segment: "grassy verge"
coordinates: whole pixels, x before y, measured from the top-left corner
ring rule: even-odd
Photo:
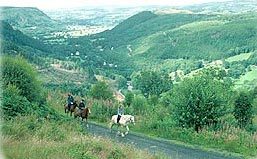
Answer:
[[[70,159],[74,158],[78,159],[87,158],[85,159],[104,158],[112,159],[119,158],[158,158],[155,156],[153,156],[144,151],[140,151],[130,146],[126,145],[119,144],[103,138],[89,135],[83,130],[81,126],[77,121],[73,120],[54,121],[44,120],[40,120],[33,116],[26,116],[24,117],[17,117],[12,120],[4,122],[2,128],[2,134],[1,136],[3,153],[6,159],[12,158],[27,159],[27,158],[34,159],[38,159],[42,158],[46,159],[55,158]]]
[[[178,128],[166,127],[166,129],[151,129],[139,121],[138,121],[136,125],[130,127],[130,130],[136,134],[139,135],[143,134],[151,138],[156,139],[161,138],[169,141],[174,144],[182,145],[187,147],[196,148],[202,149],[206,151],[210,151],[214,152],[221,153],[228,156],[232,155],[235,156],[243,156],[247,158],[257,157],[257,134],[256,132],[252,134],[244,130],[236,128],[230,127],[225,128],[219,131],[204,130],[197,134],[194,130]],[[101,123],[97,120],[93,120],[93,123],[108,127],[108,123],[101,122]]]
[[[199,133],[197,133],[193,130],[189,129],[185,129],[173,126],[172,121],[168,121],[166,117],[164,121],[156,121],[150,117],[136,116],[136,125],[130,127],[131,131],[136,132],[155,138],[161,138],[169,140],[172,140],[172,142],[178,144],[191,147],[197,147],[201,149],[204,149],[208,151],[217,151],[227,155],[242,155],[246,157],[256,157],[257,153],[257,133],[251,133],[241,129],[235,128],[231,126],[227,126],[217,131],[205,129]],[[108,126],[108,117],[111,115],[106,115],[106,117],[101,116],[97,118],[95,117],[97,116],[93,110],[89,118],[89,121],[93,121],[103,126]],[[63,110],[56,106],[58,104],[52,103],[56,110],[63,112]],[[55,102],[59,100],[51,100],[51,102]]]

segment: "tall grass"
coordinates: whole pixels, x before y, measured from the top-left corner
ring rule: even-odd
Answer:
[[[3,152],[6,159],[13,158],[26,159],[30,158],[31,159],[50,159],[55,158],[70,159],[74,158],[79,159],[95,159],[99,158],[104,159],[135,158],[150,159],[159,158],[151,155],[146,152],[137,150],[131,146],[119,144],[103,138],[89,135],[82,128],[80,124],[75,120],[52,121],[46,120],[39,120],[34,116],[24,116],[22,117],[17,117],[12,120],[5,121],[2,127],[2,132],[1,139],[2,137]]]
[[[239,128],[232,125],[225,124],[216,130],[211,127],[206,127],[198,133],[191,129],[182,128],[175,126],[172,120],[164,117],[163,121],[159,120],[152,121],[142,116],[143,117],[136,117],[141,121],[137,121],[136,126],[130,128],[133,131],[137,131],[151,136],[160,137],[164,138],[178,141],[189,144],[198,145],[205,148],[209,148],[218,150],[223,151],[237,153],[245,156],[249,156],[256,157],[257,153],[257,132],[250,132]],[[156,117],[152,116],[152,120]]]
[[[134,110],[133,107],[127,108],[126,107],[125,112],[135,115],[136,125],[129,128],[133,131],[137,131],[150,136],[160,137],[164,138],[178,141],[189,144],[198,145],[202,147],[237,153],[241,154],[245,156],[257,156],[257,132],[250,132],[243,129],[237,128],[233,123],[235,119],[223,119],[227,122],[221,123],[218,129],[214,129],[210,126],[203,129],[198,134],[192,129],[188,129],[177,127],[172,117],[167,108],[160,105],[147,105],[147,110],[143,113],[139,113]],[[107,125],[111,115],[116,113],[116,107],[115,103],[110,103],[102,101],[95,101],[91,106],[91,113],[88,120],[93,120]],[[57,102],[59,97],[55,95],[49,100],[52,104],[56,110],[65,111],[57,105],[52,103]],[[256,122],[253,123],[256,125]]]

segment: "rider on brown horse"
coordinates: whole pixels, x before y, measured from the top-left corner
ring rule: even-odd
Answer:
[[[68,104],[68,110],[70,110],[71,106],[74,102],[74,100],[73,96],[69,93],[68,94],[67,102]]]
[[[86,108],[85,100],[83,98],[79,104],[79,107],[80,111],[81,111]]]

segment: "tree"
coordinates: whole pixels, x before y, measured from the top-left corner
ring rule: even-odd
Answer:
[[[20,89],[20,95],[26,97],[26,99],[30,102],[35,102],[40,103],[44,102],[42,88],[39,81],[37,79],[37,74],[33,67],[25,60],[23,58],[19,57],[14,57],[16,58],[10,57],[4,57],[2,63],[2,70],[3,86],[4,88],[9,85],[14,85],[19,91]]]
[[[159,96],[162,93],[167,91],[171,89],[172,85],[172,83],[169,78],[168,75],[162,75],[161,73],[152,71],[144,71],[139,74],[136,75],[133,79],[133,83],[134,83],[136,88],[140,90],[141,90],[145,97],[147,97],[150,95],[155,95]]]
[[[128,106],[130,106],[132,103],[134,96],[134,94],[132,92],[128,92],[125,96],[125,104]]]
[[[203,126],[208,125],[216,124],[222,116],[226,114],[229,96],[230,86],[229,86],[216,78],[213,77],[208,74],[204,74],[191,78],[186,79],[182,82],[175,86],[174,87],[173,91],[170,96],[173,107],[174,115],[175,119],[180,126],[185,127],[192,127],[198,132]]]
[[[238,125],[242,128],[246,127],[246,126],[252,122],[253,114],[251,100],[252,100],[249,94],[245,92],[240,92],[240,93],[236,100],[235,99],[234,115],[238,122]]]
[[[93,98],[97,99],[101,99],[105,100],[109,99],[113,99],[113,94],[109,87],[105,82],[101,81],[99,82],[98,82],[92,86],[89,92],[89,93]]]
[[[34,112],[40,113],[39,112],[44,106],[45,102],[45,98],[43,94],[43,89],[37,79],[37,75],[35,71],[31,65],[27,61],[20,57],[7,57],[3,57],[2,64],[2,75],[3,81],[1,81],[3,90],[3,98],[2,102],[1,107],[3,111],[3,115],[4,119],[8,119],[14,117],[18,115],[25,115]]]
[[[31,107],[31,103],[24,97],[20,95],[20,90],[17,89],[16,86],[12,85],[7,85],[3,91],[3,96],[2,107],[3,115],[4,119],[9,119],[18,115],[22,115],[30,113],[32,109]]]

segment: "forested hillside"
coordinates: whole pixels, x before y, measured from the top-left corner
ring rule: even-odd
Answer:
[[[72,39],[68,42],[70,48],[74,47],[82,54],[89,57],[94,57],[95,61],[92,64],[99,68],[103,68],[104,62],[118,65],[117,70],[121,71],[125,69],[135,69],[148,66],[143,65],[148,62],[150,66],[164,60],[172,60],[181,59],[190,60],[190,63],[196,63],[200,60],[212,61],[226,58],[243,53],[247,53],[252,52],[256,49],[256,45],[255,41],[257,37],[256,29],[257,16],[255,12],[251,13],[246,13],[238,15],[228,14],[203,14],[193,13],[189,14],[184,13],[164,14],[159,15],[149,11],[147,12],[143,12],[129,18],[111,30],[88,37],[83,37],[76,39]],[[176,67],[175,64],[169,67]],[[73,47],[78,44],[80,46]]]
[[[3,16],[0,17],[1,18],[0,20],[3,20],[7,22],[16,29],[20,30],[26,34],[34,38],[38,38],[42,39],[46,32],[50,32],[55,31],[59,29],[63,29],[61,24],[60,23],[55,21],[50,18],[43,12],[36,8],[30,7],[0,7],[1,13]]]

